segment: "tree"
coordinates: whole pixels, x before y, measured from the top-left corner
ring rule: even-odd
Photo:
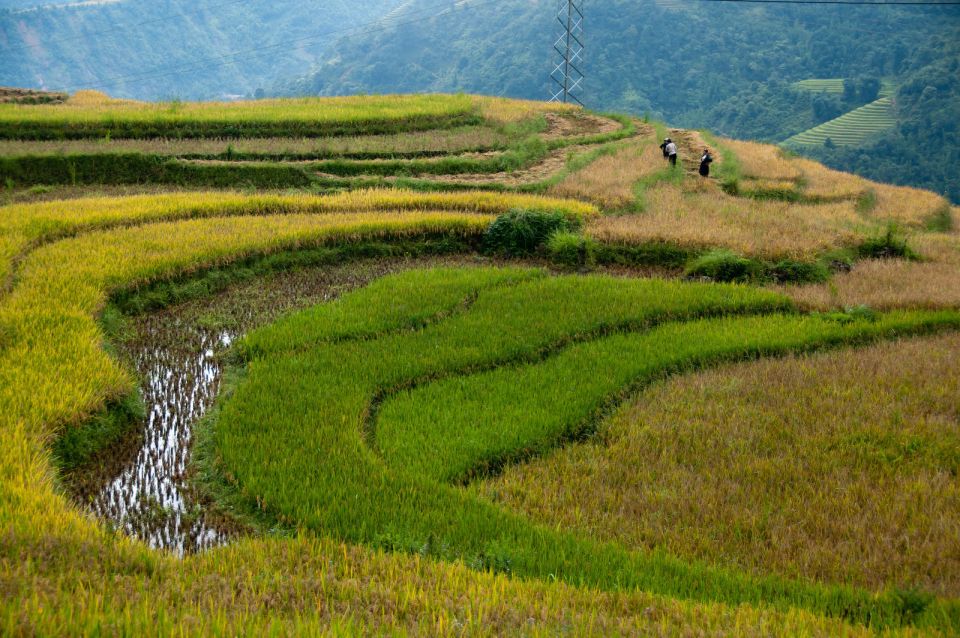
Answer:
[[[862,102],[867,103],[872,102],[878,99],[881,88],[881,82],[878,78],[865,78],[859,83],[858,90],[859,97]]]

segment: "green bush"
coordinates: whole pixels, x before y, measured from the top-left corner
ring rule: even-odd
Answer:
[[[955,225],[952,213],[949,205],[944,205],[941,209],[928,218],[925,225],[926,230],[934,232],[949,232],[953,230]]]
[[[549,237],[556,232],[574,230],[576,225],[559,212],[551,213],[515,209],[499,216],[491,225],[484,236],[484,248],[488,253],[514,257],[530,256],[546,243]]]
[[[753,279],[762,273],[764,267],[758,262],[725,249],[718,249],[709,252],[696,259],[687,267],[686,276],[693,279],[702,278],[717,282],[743,282]]]
[[[789,259],[780,261],[772,265],[768,271],[770,278],[778,283],[821,283],[829,279],[830,271],[825,264],[817,262],[803,262]]]
[[[898,227],[894,224],[890,224],[882,234],[868,239],[859,247],[858,251],[861,257],[877,259],[897,258],[918,259],[918,255],[910,248],[906,240],[900,233]]]
[[[844,248],[826,252],[820,257],[820,261],[826,268],[832,272],[849,272],[853,267],[857,257],[856,252],[848,248]]]
[[[595,264],[595,253],[596,245],[594,241],[574,232],[566,231],[557,231],[550,236],[546,245],[548,255],[555,262],[569,268],[578,268]]]
[[[673,269],[683,269],[687,263],[695,254],[688,249],[666,242],[659,242],[655,241],[634,245],[603,243],[594,245],[594,257],[598,263],[632,266],[650,266]]]
[[[146,417],[146,408],[138,393],[133,393],[115,402],[104,411],[94,416],[79,426],[67,428],[53,446],[53,458],[59,468],[65,472],[73,471],[91,462],[98,452],[117,442],[137,424],[142,422]]]

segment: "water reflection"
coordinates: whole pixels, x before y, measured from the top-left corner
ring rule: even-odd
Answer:
[[[141,328],[142,333],[128,353],[143,383],[141,390],[148,411],[140,448],[118,476],[106,484],[90,501],[91,510],[121,530],[146,542],[153,547],[167,549],[180,554],[205,550],[229,541],[229,533],[218,529],[199,505],[190,502],[186,475],[193,436],[192,426],[212,405],[218,393],[223,370],[217,358],[238,336],[228,331],[210,331],[171,320],[168,315],[145,319]]]

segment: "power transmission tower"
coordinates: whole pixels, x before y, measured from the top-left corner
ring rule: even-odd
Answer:
[[[554,48],[560,59],[551,74],[553,89],[552,102],[575,102],[583,107],[583,103],[577,94],[582,88],[585,77],[583,70],[584,58],[584,0],[558,0],[557,11],[557,19],[561,27],[559,36],[555,42]]]

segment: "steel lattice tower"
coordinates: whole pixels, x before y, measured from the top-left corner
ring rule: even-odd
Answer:
[[[560,34],[554,44],[554,48],[560,59],[551,74],[552,88],[552,102],[574,102],[583,105],[577,93],[582,89],[585,77],[583,72],[584,58],[584,0],[558,0],[557,9],[557,20],[560,25]]]

